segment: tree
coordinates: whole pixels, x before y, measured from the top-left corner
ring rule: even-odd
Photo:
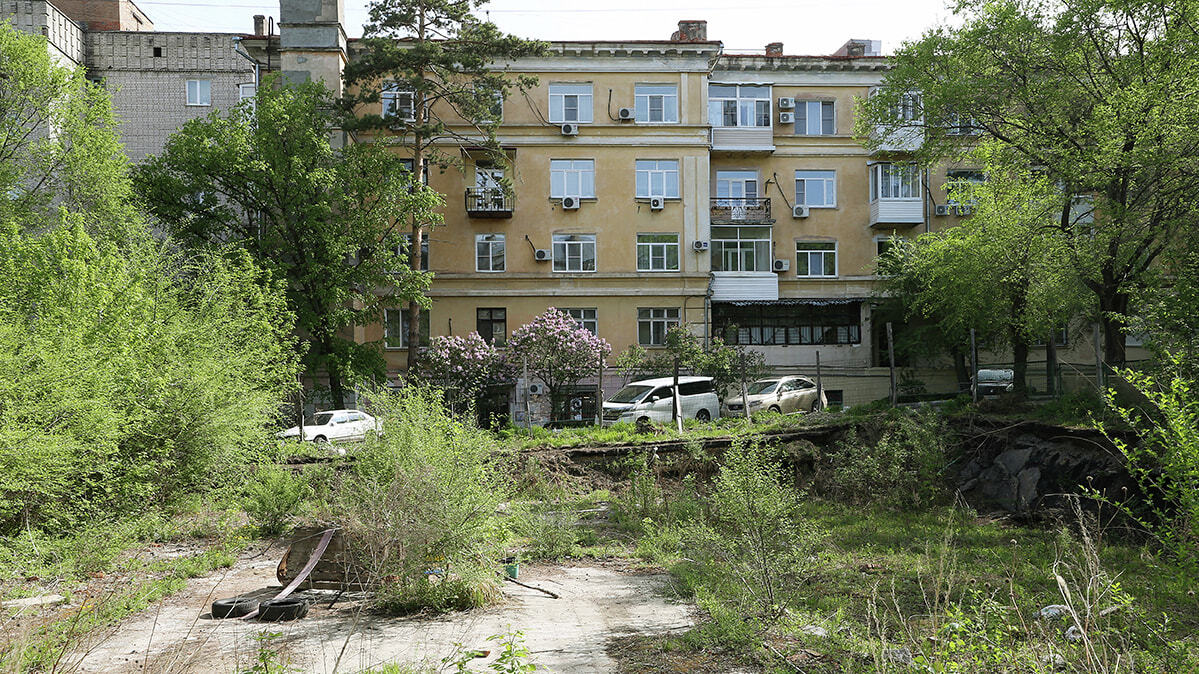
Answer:
[[[285,284],[289,308],[296,314],[299,332],[308,343],[306,365],[310,373],[326,372],[333,405],[344,407],[345,380],[382,379],[387,374],[379,345],[355,342],[352,327],[370,324],[395,299],[420,300],[429,281],[427,275],[406,267],[402,223],[409,217],[436,222],[437,195],[412,188],[413,176],[383,148],[366,144],[335,148],[329,140],[336,121],[329,92],[317,83],[284,87],[279,79],[267,79],[251,106],[243,104],[225,116],[218,113],[190,122],[168,140],[163,156],[150,158],[136,173],[137,188],[152,212],[180,241],[192,246],[235,245],[248,251],[256,262]]]
[[[515,330],[508,342],[510,354],[514,362],[527,363],[528,371],[546,385],[554,405],[553,418],[560,419],[558,406],[564,392],[584,378],[599,373],[603,361],[612,351],[607,341],[591,333],[568,314],[551,307],[547,311]]]
[[[1172,377],[1184,378],[1192,382],[1199,382],[1199,252],[1189,251],[1167,262],[1163,281],[1140,291],[1137,296],[1138,315],[1131,319],[1128,332],[1142,336],[1163,372],[1158,378],[1165,379]]]
[[[491,161],[507,163],[507,156],[502,152],[495,134],[500,121],[494,110],[496,96],[505,97],[513,86],[522,92],[537,81],[527,76],[509,78],[497,64],[524,56],[540,55],[545,49],[543,43],[523,40],[500,32],[495,25],[472,14],[486,0],[376,0],[371,3],[363,37],[357,44],[357,57],[345,69],[346,84],[357,88],[357,93],[343,100],[347,127],[378,130],[397,129],[401,134],[391,137],[412,157],[415,174],[424,177],[430,163],[445,166],[460,164],[460,146],[481,147]],[[414,298],[408,306],[408,371],[419,371],[418,325],[422,303]],[[362,114],[361,106],[378,104],[386,93],[405,96],[405,114]],[[411,234],[411,250],[420,251],[426,228],[434,223],[414,213],[407,219]],[[438,144],[453,143],[453,154],[441,151]],[[413,255],[409,261],[413,270],[419,270],[419,258]]]
[[[421,365],[423,377],[428,381],[442,388],[450,404],[462,404],[473,405],[487,388],[512,380],[512,371],[502,352],[493,344],[486,342],[476,331],[464,336],[440,336],[433,339],[425,352]]]
[[[926,165],[963,156],[974,133],[997,142],[1026,166],[1040,169],[1059,188],[1053,229],[1072,272],[1094,297],[1104,329],[1105,360],[1116,365],[1125,361],[1124,323],[1130,314],[1129,298],[1152,277],[1154,263],[1165,250],[1183,248],[1194,230],[1193,206],[1199,194],[1199,176],[1192,161],[1199,146],[1199,108],[1193,104],[1199,92],[1199,57],[1194,50],[1199,4],[1192,2],[1163,3],[1152,0],[964,0],[955,5],[956,24],[937,27],[897,51],[879,92],[863,103],[856,131],[874,148],[917,130],[924,142],[914,158]],[[1078,208],[1080,200],[1093,201],[1093,208]],[[915,114],[895,114],[903,108]]]

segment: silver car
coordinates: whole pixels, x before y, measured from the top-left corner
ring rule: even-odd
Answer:
[[[820,410],[828,404],[822,390],[819,397],[816,384],[810,378],[799,376],[788,376],[784,377],[759,380],[747,385],[747,394],[750,414],[765,411],[787,414],[798,412],[808,412]],[[745,399],[738,395],[726,399],[722,411],[723,416],[744,416]]]

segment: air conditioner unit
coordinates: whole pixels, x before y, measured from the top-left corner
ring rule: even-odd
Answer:
[[[552,253],[551,249],[535,249],[534,256],[536,261],[542,262],[546,261],[550,261],[552,258]]]
[[[562,135],[578,135],[579,127],[577,123],[563,123],[560,127],[560,131]]]
[[[792,212],[794,218],[806,218],[810,215],[810,211],[807,205],[798,204],[793,207]]]
[[[791,110],[795,108],[796,104],[795,98],[791,97],[778,97],[778,108],[781,110]]]
[[[580,206],[580,199],[575,196],[564,196],[561,201],[561,205],[564,210],[577,210]]]
[[[949,215],[950,210],[950,206],[946,205],[935,205],[935,216],[945,216]]]
[[[775,259],[773,263],[773,271],[778,272],[785,272],[789,270],[790,266],[790,260],[786,259]]]
[[[623,107],[618,109],[617,118],[622,121],[627,121],[634,120],[635,116],[635,112],[633,108]]]
[[[649,202],[651,210],[663,210],[665,205],[665,199],[662,197],[651,197]]]
[[[697,240],[692,242],[693,250],[700,252],[709,250],[710,246],[709,241],[703,240]]]
[[[544,384],[535,382],[528,385],[528,392],[530,396],[540,396],[546,394],[546,388]]]
[[[795,124],[795,112],[779,112],[779,124]]]

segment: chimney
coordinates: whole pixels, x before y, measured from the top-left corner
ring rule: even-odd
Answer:
[[[783,56],[783,42],[773,42],[766,45],[765,54],[768,57]]]
[[[881,41],[877,40],[857,39],[851,39],[835,52],[832,56],[855,57],[877,57],[881,56]]]
[[[703,42],[707,41],[707,22],[704,20],[680,20],[678,23],[679,30],[671,35],[671,41],[680,42]]]
[[[260,14],[253,16],[254,28],[254,36],[265,36],[265,25],[266,17]]]

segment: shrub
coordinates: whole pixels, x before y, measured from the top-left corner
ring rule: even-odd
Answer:
[[[942,473],[946,464],[945,426],[942,418],[934,411],[924,411],[913,415],[891,414],[882,419],[883,429],[878,440],[873,446],[862,441],[860,432],[854,429],[821,460],[830,469],[822,487],[832,495],[849,502],[872,503],[901,507],[929,505],[948,492],[942,487]]]
[[[273,466],[262,466],[253,476],[246,486],[246,495],[242,505],[251,520],[263,535],[278,536],[284,532],[289,519],[296,514],[304,501],[312,495],[312,490],[307,481],[284,468]]]

